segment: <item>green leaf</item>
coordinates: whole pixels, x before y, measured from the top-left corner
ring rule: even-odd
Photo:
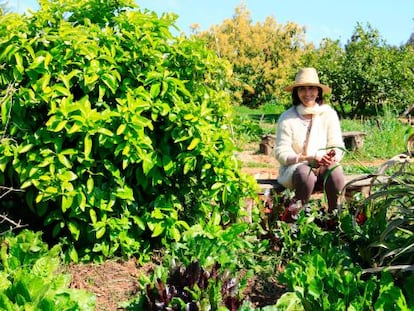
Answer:
[[[79,224],[75,221],[74,220],[70,220],[68,223],[68,228],[72,235],[76,241],[79,240],[80,232]]]
[[[164,226],[163,228],[162,223],[155,223],[155,224],[152,231],[154,232],[152,234],[151,237],[156,237],[160,235],[164,232]]]
[[[86,135],[84,139],[84,150],[85,156],[88,160],[90,158],[92,147],[92,140],[90,136],[91,135]]]
[[[124,186],[123,188],[118,188],[116,191],[116,196],[124,200],[127,200],[134,201],[134,198],[132,189],[128,187]]]
[[[152,158],[152,153],[146,154],[142,156],[143,165],[142,163],[143,170],[145,175],[147,175],[152,168],[153,168],[155,164],[153,159]]]
[[[150,94],[152,98],[156,98],[160,93],[161,88],[161,84],[159,83],[153,83],[151,86],[150,90]]]
[[[103,134],[107,136],[112,137],[114,136],[113,132],[105,128],[100,128],[96,131],[99,133]]]
[[[16,67],[19,73],[23,74],[24,72],[23,59],[21,55],[22,54],[16,53],[14,54],[16,63]]]
[[[67,88],[61,85],[57,84],[56,84],[52,86],[52,90],[54,94],[55,97],[60,96],[70,96],[71,94],[70,89]]]
[[[170,231],[171,234],[173,239],[177,242],[180,240],[181,236],[181,234],[179,230],[175,227],[173,227]]]
[[[16,57],[17,52],[18,48],[17,46],[13,44],[8,44],[0,55],[0,60],[4,61],[8,61],[12,56]]]
[[[66,212],[69,208],[70,209],[73,203],[73,196],[65,195],[63,195],[62,198],[62,208],[61,206],[62,212]]]
[[[92,91],[94,89],[95,85],[99,78],[99,75],[95,74],[87,75],[89,74],[84,74],[84,79],[85,87]]]
[[[115,94],[117,90],[118,86],[118,83],[116,78],[114,75],[107,73],[105,73],[101,78],[105,85],[111,90],[112,94]]]
[[[213,190],[217,190],[223,187],[224,185],[224,184],[220,182],[217,182],[215,183],[211,186],[212,191]]]
[[[11,101],[6,98],[4,98],[1,107],[1,118],[2,124],[4,127],[7,123],[9,119],[8,116],[11,106],[10,107]]]
[[[47,91],[48,89],[51,76],[49,73],[45,73],[47,74],[44,74],[42,78],[38,81],[41,82],[41,86],[42,92],[47,93]]]
[[[8,273],[5,271],[0,271],[0,292],[4,292],[11,284],[11,283],[8,279]]]
[[[183,173],[186,174],[190,171],[193,171],[195,169],[197,161],[196,162],[196,157],[186,157],[185,160],[184,166]]]
[[[164,171],[165,171],[167,175],[170,175],[174,173],[174,166],[175,168],[174,162],[169,155],[163,155],[162,159]]]
[[[123,124],[121,124],[118,128],[116,132],[116,135],[120,135],[124,133],[127,126],[124,122]]]
[[[32,179],[28,179],[30,180],[26,180],[20,187],[21,189],[25,189],[33,185]]]
[[[106,226],[105,225],[101,225],[96,231],[96,237],[97,239],[101,239],[105,234],[106,230]]]
[[[227,203],[228,193],[227,187],[224,187],[222,191],[222,201],[223,203]]]
[[[92,192],[94,189],[94,179],[91,177],[89,177],[87,181],[87,188],[88,194],[92,193]]]
[[[302,304],[300,299],[295,293],[291,292],[287,292],[282,295],[277,301],[277,303],[275,307],[270,307],[267,309],[268,307],[264,307],[263,311],[274,311],[278,310],[293,311],[305,311],[305,309]]]
[[[58,132],[65,128],[66,124],[67,124],[67,120],[61,120],[58,124],[54,126],[54,128],[49,129],[54,132]]]
[[[19,154],[22,154],[27,152],[33,148],[31,147],[35,146],[32,144],[29,144],[25,145],[20,145],[18,150]]]
[[[142,219],[136,216],[133,216],[134,223],[142,230],[145,230],[145,224],[143,220],[142,222]]]
[[[75,247],[74,246],[70,246],[69,255],[70,259],[75,263],[77,263],[79,261],[78,254]]]
[[[68,134],[73,134],[79,132],[81,129],[81,125],[77,123],[74,123],[70,129],[68,130],[67,131]]]
[[[92,223],[94,226],[97,222],[97,216],[96,212],[92,207],[89,211],[90,218],[92,222]]]
[[[61,79],[65,86],[68,91],[71,87],[72,86],[71,79],[77,75],[81,73],[81,71],[77,69],[75,69],[70,72],[71,73],[64,75],[66,74],[59,74],[59,78]]]
[[[44,66],[45,61],[45,57],[42,55],[38,56],[37,56],[31,64],[30,63],[29,69],[33,70],[36,69],[42,65]]]
[[[61,164],[62,164],[67,168],[71,168],[72,166],[72,164],[67,158],[64,154],[60,153],[58,154],[57,155],[58,159]]]
[[[161,219],[165,218],[165,216],[160,208],[155,208],[151,213],[151,217],[155,219]]]
[[[192,150],[199,144],[200,140],[199,138],[193,138],[190,144],[187,148],[187,150]]]

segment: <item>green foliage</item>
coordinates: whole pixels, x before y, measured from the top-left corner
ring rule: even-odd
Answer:
[[[317,67],[322,80],[333,88],[331,101],[336,105],[341,115],[345,117],[382,115],[389,106],[401,114],[407,107],[411,106],[414,99],[414,73],[411,69],[414,63],[414,55],[412,46],[393,47],[386,44],[381,38],[378,32],[369,25],[365,29],[358,23],[351,38],[342,50],[338,41],[325,40],[319,49],[311,52],[303,59],[305,64]]]
[[[2,185],[20,187],[25,190],[22,204],[32,218],[34,214],[54,239],[64,238],[71,260],[109,257],[116,254],[128,256],[181,238],[181,234],[201,215],[208,216],[212,204],[233,219],[239,215],[242,198],[252,190],[251,182],[240,173],[229,131],[230,113],[226,88],[229,72],[227,64],[205,48],[199,41],[173,37],[169,31],[174,25],[175,15],[164,15],[159,19],[154,13],[128,9],[132,1],[109,1],[107,6],[100,6],[100,1],[45,1],[41,1],[41,9],[32,16],[5,15],[0,17],[1,50],[0,59],[3,66],[0,76],[2,95],[1,113],[0,180]]]
[[[279,277],[280,281],[287,285],[289,292],[285,295],[291,299],[293,292],[298,299],[296,303],[305,310],[372,310],[373,302],[375,305],[375,310],[409,310],[404,296],[402,292],[398,287],[394,285],[393,280],[388,273],[383,273],[379,282],[374,276],[367,279],[362,278],[362,270],[357,266],[346,264],[347,259],[344,253],[338,253],[334,250],[328,252],[327,256],[322,256],[319,250],[315,249],[311,254],[303,256],[294,262],[288,264],[285,271]],[[282,296],[280,299],[279,305],[286,299]]]
[[[260,140],[260,138],[264,133],[264,128],[256,121],[249,117],[243,116],[236,116],[233,120],[232,126],[236,134],[235,137],[239,145],[243,147],[246,142],[256,142]]]
[[[390,183],[374,191],[366,200],[352,201],[337,215],[340,226],[331,228],[329,232],[320,228],[320,214],[315,208],[313,201],[300,212],[297,219],[292,223],[277,220],[268,223],[278,252],[274,260],[286,265],[286,269],[278,275],[279,281],[286,285],[288,290],[277,302],[276,307],[280,310],[289,310],[294,307],[300,310],[336,310],[340,309],[369,310],[375,304],[379,309],[408,310],[412,307],[412,302],[409,298],[413,289],[412,274],[413,251],[412,182],[412,173],[396,168],[390,179]],[[283,202],[279,202],[280,198],[276,196],[273,208],[275,213]]]
[[[91,294],[81,290],[69,289],[70,281],[69,276],[61,273],[59,256],[60,254],[60,249],[57,245],[49,250],[47,244],[42,241],[40,232],[36,233],[28,230],[24,230],[16,236],[8,235],[1,239],[0,256],[1,254],[0,269],[0,309],[12,311],[17,310],[95,310],[95,297]]]
[[[182,241],[172,244],[163,255],[163,263],[148,277],[144,276],[140,278],[141,292],[135,300],[127,305],[130,310],[163,310],[168,306],[174,310],[184,310],[185,308],[193,310],[235,310],[243,301],[243,292],[254,273],[268,272],[274,269],[272,261],[273,255],[268,252],[269,241],[257,238],[260,229],[257,225],[242,223],[230,224],[224,228],[219,224],[223,222],[219,213],[215,212],[208,224],[200,220],[199,224],[193,226],[183,234]],[[246,300],[243,305],[247,308],[248,304]]]
[[[328,231],[323,230],[318,226],[316,225],[315,221],[317,217],[316,210],[312,214],[306,215],[302,211],[300,214],[294,225],[288,223],[284,221],[276,220],[272,234],[276,237],[278,245],[280,246],[279,260],[283,262],[288,262],[294,258],[302,257],[303,255],[311,253],[317,244],[319,249],[322,253],[327,253],[338,247],[339,240]]]
[[[410,302],[406,299],[412,291],[412,284],[408,286],[409,275],[399,274],[395,276],[381,269],[376,272],[381,273],[381,279],[374,274],[369,275],[362,269],[361,252],[366,251],[370,242],[362,239],[357,241],[358,250],[353,248],[353,243],[348,240],[347,234],[353,235],[347,227],[349,216],[340,215],[341,228],[345,234],[322,230],[315,224],[315,213],[307,214],[301,211],[296,222],[292,224],[281,222],[276,222],[273,231],[281,252],[278,259],[286,263],[286,268],[277,275],[279,282],[287,286],[287,292],[281,296],[276,305],[277,310],[370,310],[374,304],[380,310],[409,310]],[[372,252],[367,255],[377,261],[370,263],[374,266],[383,263],[378,261],[379,256]],[[407,243],[394,241],[404,247],[406,255],[410,256],[410,246],[406,247]],[[363,225],[375,231],[374,221],[380,221],[376,218],[371,222],[367,222]],[[404,261],[398,261],[395,263],[412,263],[411,257],[404,257]],[[390,222],[390,236],[396,227]],[[375,236],[384,236],[384,233],[376,231]],[[410,232],[406,232],[406,239],[410,237]],[[390,251],[389,255],[394,256],[396,252]],[[412,222],[410,218],[406,218],[407,223]],[[354,231],[355,236],[363,237]],[[407,283],[407,287],[399,286]]]
[[[373,192],[370,196],[358,202],[351,202],[351,208],[348,213],[344,213],[341,226],[349,242],[350,246],[355,247],[355,253],[358,255],[360,263],[364,265],[384,267],[398,265],[412,264],[414,257],[414,232],[413,223],[414,219],[413,200],[414,189],[413,187],[414,175],[411,168],[407,173],[405,170],[399,170],[391,175],[391,180],[382,187]],[[365,215],[366,219],[362,224],[358,222],[358,215]]]
[[[343,131],[361,131],[366,133],[363,148],[355,152],[350,152],[346,154],[345,161],[355,162],[355,159],[361,160],[388,159],[400,153],[403,153],[407,151],[407,132],[409,132],[412,127],[410,125],[402,123],[399,119],[398,115],[394,112],[386,110],[383,117],[373,117],[357,119],[342,119],[341,124]],[[344,168],[347,168],[347,163]]]
[[[216,263],[232,272],[238,271],[243,269],[260,271],[262,267],[268,264],[262,261],[266,254],[268,247],[268,241],[259,239],[258,234],[254,228],[245,223],[232,224],[223,229],[220,225],[221,219],[219,214],[215,213],[210,221],[204,224],[202,222],[191,227],[188,231],[184,232],[182,241],[175,243],[170,246],[170,250],[172,257],[186,265],[190,265],[191,261],[197,260],[203,267],[209,267]]]
[[[241,299],[240,295],[241,289],[237,279],[221,268],[219,264],[214,264],[209,270],[205,269],[198,261],[193,261],[187,267],[179,263],[174,263],[169,270],[159,267],[155,272],[151,278],[141,278],[141,293],[136,300],[128,306],[128,310],[146,310],[150,311],[163,310],[224,310],[237,310],[241,303]]]

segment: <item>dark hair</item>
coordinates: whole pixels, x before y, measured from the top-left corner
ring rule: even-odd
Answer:
[[[294,87],[292,91],[292,104],[295,106],[297,106],[301,104],[301,102],[298,95],[298,87]],[[323,92],[322,88],[318,87],[318,95],[316,99],[316,102],[320,105],[322,105],[324,102],[323,96]]]

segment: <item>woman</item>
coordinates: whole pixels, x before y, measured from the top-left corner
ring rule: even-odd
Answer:
[[[339,194],[344,186],[344,174],[339,162],[343,155],[344,146],[339,119],[335,110],[324,102],[323,95],[332,92],[329,87],[320,83],[316,68],[303,68],[297,74],[293,85],[288,86],[284,90],[292,93],[292,106],[279,117],[276,136],[275,155],[280,164],[278,182],[287,188],[295,190],[295,200],[300,200],[302,204],[308,203],[311,195],[315,190],[325,190],[328,202],[328,211],[332,212],[336,207]]]

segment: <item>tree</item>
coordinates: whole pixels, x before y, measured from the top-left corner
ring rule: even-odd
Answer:
[[[108,257],[115,255],[141,254],[162,243],[180,239],[180,234],[196,221],[218,215],[230,221],[242,213],[241,202],[250,188],[250,181],[241,174],[233,155],[233,146],[228,129],[230,109],[227,89],[229,69],[227,63],[205,48],[201,42],[171,35],[169,28],[174,26],[176,16],[167,14],[159,18],[155,13],[137,10],[132,0],[101,1],[97,0],[42,0],[40,10],[32,16],[6,15],[0,17],[0,59],[3,69],[0,73],[2,138],[0,146],[0,183],[25,189],[21,202],[15,201],[13,211],[25,211],[27,219],[40,220],[45,232],[49,232],[53,241],[64,239],[72,260]]]
[[[366,31],[360,24],[358,24],[351,39],[345,47],[345,58],[342,65],[343,79],[347,81],[348,92],[344,92],[339,99],[352,105],[351,116],[356,115],[370,115],[381,114],[386,106],[398,112],[402,112],[409,105],[411,105],[414,99],[414,73],[409,69],[414,67],[414,55],[409,47],[401,47],[399,48],[387,45],[381,38],[376,30],[368,26]]]
[[[414,100],[414,55],[412,46],[395,47],[387,45],[376,30],[368,24],[366,29],[358,23],[352,36],[344,48],[340,48],[339,41],[324,40],[319,49],[306,55],[303,62],[316,66],[321,73],[321,79],[332,87],[333,91],[331,101],[338,106],[342,116],[351,117],[358,115],[364,115],[369,116],[383,114],[385,107],[400,113],[410,106]]]
[[[211,27],[208,31],[196,32],[195,36],[206,42],[207,46],[215,51],[219,57],[226,59],[232,64],[234,76],[232,88],[236,103],[252,107],[256,107],[268,101],[277,99],[281,94],[281,90],[292,70],[299,62],[300,57],[306,50],[312,46],[305,43],[305,29],[294,23],[288,23],[284,25],[278,24],[274,17],[267,17],[264,22],[253,24],[249,12],[244,4],[235,8],[235,14],[232,19],[225,20],[221,25]]]

